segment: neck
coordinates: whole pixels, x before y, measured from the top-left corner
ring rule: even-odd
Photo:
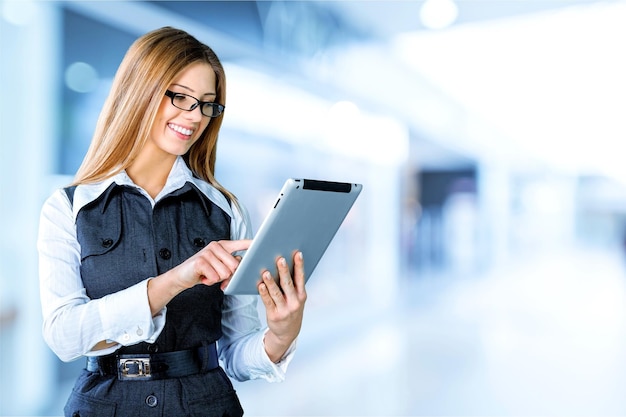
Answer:
[[[168,154],[163,156],[157,157],[154,155],[151,157],[145,153],[141,153],[133,163],[126,170],[127,174],[133,181],[136,184],[142,188],[154,199],[161,191],[165,185],[168,176],[176,159],[175,155]]]

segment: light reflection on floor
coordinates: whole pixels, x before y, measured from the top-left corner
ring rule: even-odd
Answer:
[[[626,276],[622,254],[579,248],[516,261],[482,275],[422,278],[400,297],[397,305],[374,315],[367,311],[368,303],[344,306],[340,311],[310,311],[299,344],[299,350],[290,368],[287,381],[276,385],[255,381],[235,384],[248,416],[488,415],[626,415]]]

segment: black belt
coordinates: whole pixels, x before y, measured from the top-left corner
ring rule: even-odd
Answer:
[[[179,351],[149,354],[115,354],[97,357],[88,357],[86,369],[91,372],[98,372],[102,375],[115,375],[120,380],[154,380],[181,377],[209,371],[219,366],[216,344],[212,344],[193,349]]]

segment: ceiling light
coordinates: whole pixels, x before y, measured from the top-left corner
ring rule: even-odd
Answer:
[[[426,0],[422,6],[420,12],[420,17],[423,25],[430,29],[443,29],[453,24],[458,16],[458,8],[454,0]]]
[[[87,93],[96,89],[99,79],[98,73],[94,67],[84,62],[75,62],[68,67],[65,72],[65,80],[67,87],[74,91],[81,93]]]

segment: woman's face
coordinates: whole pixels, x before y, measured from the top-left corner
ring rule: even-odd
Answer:
[[[197,140],[208,125],[211,118],[202,114],[199,106],[190,111],[183,110],[173,105],[171,97],[163,96],[156,118],[151,130],[149,144],[161,151],[171,155],[184,155]],[[210,65],[200,62],[192,65],[180,73],[169,87],[169,91],[189,95],[203,102],[214,102],[216,97],[216,76]]]

